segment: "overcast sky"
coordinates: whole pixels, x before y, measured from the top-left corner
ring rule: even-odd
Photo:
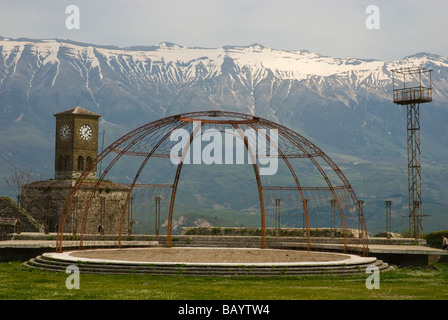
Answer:
[[[0,36],[15,38],[23,37],[34,38],[65,38],[77,41],[98,44],[124,46],[157,44],[161,42],[172,42],[183,46],[218,47],[225,45],[249,45],[256,42],[272,48],[287,50],[298,50],[305,49],[328,56],[384,59],[393,60],[422,51],[448,56],[448,1],[442,0],[368,0],[310,0],[306,1],[292,0],[0,0]],[[66,8],[70,5],[77,5],[80,11],[80,29],[66,29]],[[380,29],[366,29],[366,20],[372,14],[365,11],[369,5],[378,6],[380,15]]]

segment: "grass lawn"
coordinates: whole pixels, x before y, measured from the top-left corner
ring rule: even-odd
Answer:
[[[448,264],[435,264],[428,268],[401,268],[391,272],[381,273],[380,278],[380,289],[366,289],[366,280],[369,275],[334,276],[257,278],[251,277],[198,277],[176,276],[169,277],[142,275],[104,275],[80,274],[80,289],[66,289],[66,279],[70,274],[43,271],[25,267],[19,262],[0,263],[0,300],[148,300],[338,300],[448,300]]]

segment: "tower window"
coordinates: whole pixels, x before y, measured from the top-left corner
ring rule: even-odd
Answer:
[[[67,156],[65,158],[64,170],[67,171],[70,169],[70,158],[71,157]]]
[[[58,170],[60,171],[64,170],[64,158],[61,154],[61,156],[59,156],[58,165]]]
[[[84,169],[84,160],[83,156],[79,156],[78,159],[78,171],[83,171]]]
[[[90,168],[90,167],[92,164],[92,158],[91,156],[87,156],[86,161],[86,167],[89,168]]]

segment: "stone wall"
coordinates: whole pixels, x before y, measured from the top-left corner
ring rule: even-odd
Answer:
[[[72,187],[71,181],[59,180],[49,180],[47,181],[40,181],[29,184],[22,187],[21,201],[21,206],[25,208],[29,212],[31,216],[45,226],[44,233],[53,232],[57,232],[57,228],[62,207]]]
[[[84,233],[97,234],[115,234],[119,232],[119,223],[124,210],[123,235],[128,233],[128,210],[124,208],[126,198],[128,189],[114,184],[105,182],[101,184],[96,192],[94,181],[79,188],[71,204],[70,210],[66,218],[64,225],[64,233],[79,234],[84,223],[85,227]],[[61,215],[65,202],[75,184],[75,180],[50,180],[46,181],[40,181],[24,186],[22,190],[21,204],[34,218],[42,223],[45,227],[45,232],[58,232]],[[88,211],[85,210],[93,193],[93,196]],[[86,217],[85,222],[82,219]]]
[[[39,232],[42,227],[27,211],[19,207],[15,202],[15,201],[8,197],[0,197],[0,218],[15,218],[20,220],[20,230],[23,232]],[[6,235],[0,235],[2,238]]]

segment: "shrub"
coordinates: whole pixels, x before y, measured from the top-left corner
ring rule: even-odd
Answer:
[[[448,238],[448,231],[438,231],[432,233],[426,234],[422,237],[427,241],[427,245],[436,248],[442,248],[442,237],[445,236]]]

